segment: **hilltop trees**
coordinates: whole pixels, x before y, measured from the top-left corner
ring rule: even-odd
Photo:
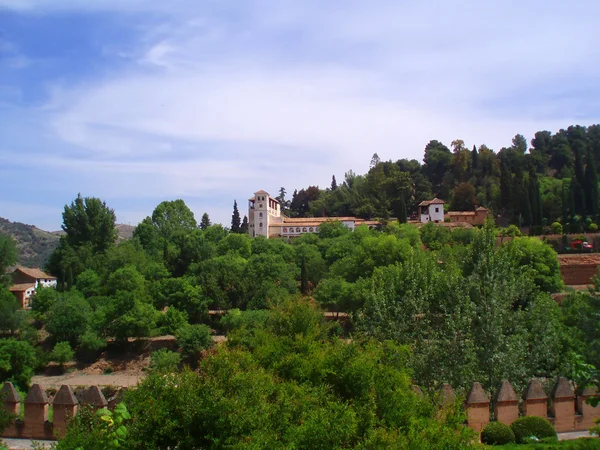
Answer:
[[[15,263],[17,259],[17,252],[14,240],[8,235],[0,234],[0,289],[4,286],[8,285],[10,281],[7,274],[7,269]]]
[[[200,229],[205,230],[211,225],[210,219],[208,213],[204,212],[202,216],[200,225]]]
[[[231,223],[231,232],[236,233],[241,233],[241,219],[237,204],[237,203],[234,199],[233,211]]]

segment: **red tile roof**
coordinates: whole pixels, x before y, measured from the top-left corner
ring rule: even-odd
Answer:
[[[19,284],[15,284],[8,288],[12,292],[23,292],[31,288],[35,288],[35,283],[23,283]]]
[[[428,206],[432,204],[445,204],[445,202],[444,201],[437,198],[432,199],[434,200],[427,201],[423,201],[417,206]]]
[[[18,268],[14,271],[19,271],[30,277],[37,279],[56,279],[56,277],[50,275],[37,268],[16,267]]]

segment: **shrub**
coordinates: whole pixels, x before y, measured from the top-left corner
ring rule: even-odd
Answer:
[[[166,349],[161,349],[152,353],[150,359],[150,369],[154,371],[165,373],[166,372],[173,372],[177,371],[179,365],[181,360],[181,356],[176,352],[171,351]]]
[[[558,222],[553,222],[551,226],[552,232],[554,234],[563,234],[563,229],[562,224],[561,224]]]
[[[177,344],[181,351],[182,356],[190,362],[193,362],[193,359],[199,355],[200,351],[209,348],[212,344],[212,340],[209,327],[205,325],[187,325],[177,330],[176,334]]]
[[[598,225],[594,223],[590,223],[587,229],[587,230],[592,233],[596,233],[598,230]]]
[[[558,436],[554,428],[548,420],[540,417],[532,416],[526,416],[518,419],[511,424],[511,428],[514,433],[515,437],[517,443],[524,443],[529,437],[533,436],[539,439],[548,438]]]
[[[62,367],[66,363],[70,361],[74,358],[74,352],[71,347],[69,343],[65,341],[56,344],[53,349],[50,355],[50,360],[58,363]]]
[[[481,434],[481,442],[488,445],[503,445],[515,442],[515,435],[512,429],[507,425],[503,423],[499,422],[491,422],[484,427]]]

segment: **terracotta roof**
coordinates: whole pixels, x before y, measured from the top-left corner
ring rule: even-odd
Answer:
[[[340,221],[351,221],[360,222],[364,221],[364,219],[353,217],[316,217],[296,218],[292,218],[284,217],[284,224],[290,223],[315,222]]]
[[[62,385],[53,400],[52,405],[68,405],[70,406],[79,404],[70,386],[66,385]]]
[[[14,271],[19,271],[33,278],[38,279],[55,279],[57,278],[48,274],[47,274],[38,268],[37,268],[16,267],[18,268]]]
[[[46,404],[49,402],[47,396],[45,392],[39,384],[34,384],[30,389],[26,397],[24,402],[31,404]]]
[[[475,211],[449,211],[447,214],[447,215],[452,216],[473,216],[476,214]]]
[[[98,386],[91,386],[86,393],[85,398],[85,403],[97,407],[107,407],[108,403]]]
[[[503,380],[500,388],[495,399],[499,402],[518,401],[517,395],[511,385],[507,380]]]
[[[255,194],[259,194],[264,195],[262,194],[266,195],[270,195],[269,193],[263,190],[258,190],[260,191],[255,192]]]
[[[483,388],[481,384],[477,382],[474,382],[467,396],[466,403],[469,404],[485,403],[489,403],[489,399]]]
[[[543,399],[547,399],[547,396],[545,392],[541,382],[538,380],[531,380],[528,385],[523,395],[523,399],[534,400]]]
[[[19,393],[16,390],[11,382],[5,382],[0,392],[0,398],[2,398],[4,402],[11,403],[19,403],[21,400]]]
[[[445,204],[445,202],[444,201],[439,199],[437,197],[432,200],[427,201],[423,201],[417,206],[427,206],[431,204]]]
[[[9,289],[12,292],[23,292],[31,288],[35,288],[35,283],[22,283],[20,284],[16,284],[11,286]]]
[[[477,208],[476,207],[476,211],[487,211],[487,208],[481,206]]]
[[[552,398],[573,398],[573,391],[567,379],[563,377],[559,377],[553,389],[552,394]]]

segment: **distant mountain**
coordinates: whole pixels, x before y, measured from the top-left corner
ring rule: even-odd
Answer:
[[[43,268],[54,250],[57,246],[61,235],[63,235],[64,231],[47,232],[36,227],[18,222],[12,222],[4,218],[0,218],[0,233],[9,235],[16,240],[19,255],[18,260],[18,264],[28,267],[38,267]],[[120,224],[116,224],[119,240],[124,240],[131,239],[135,226]]]

